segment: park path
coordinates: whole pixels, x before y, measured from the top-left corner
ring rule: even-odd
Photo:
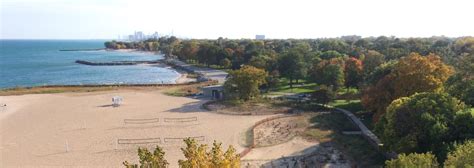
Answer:
[[[199,74],[208,79],[218,81],[219,84],[223,84],[225,81],[228,74],[227,72],[220,70],[209,68],[203,67],[199,67],[189,64],[186,63],[176,59],[169,59],[165,61],[184,70],[190,72],[188,71],[193,72]]]

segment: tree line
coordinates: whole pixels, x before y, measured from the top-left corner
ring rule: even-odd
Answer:
[[[272,90],[283,78],[288,80],[290,87],[302,80],[318,83],[314,93],[314,101],[327,103],[331,99],[329,95],[343,88],[355,88],[360,90],[360,99],[365,111],[373,114],[374,130],[384,143],[384,150],[400,153],[402,157],[425,158],[436,158],[436,165],[442,165],[457,145],[474,139],[474,113],[471,109],[474,104],[474,37],[449,38],[445,37],[417,38],[376,37],[362,38],[358,36],[345,36],[339,38],[317,39],[288,39],[254,40],[243,39],[237,40],[220,38],[216,40],[177,39],[176,37],[165,37],[139,42],[106,42],[106,47],[116,49],[127,48],[162,52],[167,58],[176,58],[187,62],[231,70],[228,79],[224,86],[228,98],[246,101],[258,98],[262,90]],[[474,151],[471,144],[464,152],[469,153]],[[466,161],[474,166],[473,159]],[[405,158],[406,163],[412,160]]]

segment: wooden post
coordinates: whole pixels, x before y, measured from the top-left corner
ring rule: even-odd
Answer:
[[[115,146],[115,150],[119,149],[118,148],[118,139],[116,137]]]
[[[69,152],[69,147],[68,140],[66,140],[66,146],[65,146],[66,148],[66,152]]]

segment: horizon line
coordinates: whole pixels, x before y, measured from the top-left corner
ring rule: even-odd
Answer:
[[[350,35],[340,35],[342,36],[330,37],[319,37],[297,38],[266,38],[262,40],[274,40],[297,39],[301,40],[310,39],[332,39],[346,37],[354,36],[358,36],[363,39],[366,38],[389,37],[393,37],[402,39],[417,38],[434,38],[436,37],[453,38],[474,37],[474,35],[451,36],[440,35],[424,36],[411,36],[407,37],[391,35],[387,36],[387,35],[372,36]],[[103,38],[0,38],[0,40],[118,40],[122,40],[126,41],[127,39],[104,38]],[[212,40],[220,38],[235,40],[250,39],[256,39],[254,38],[244,38],[246,37],[238,38],[219,37],[215,38],[193,38],[179,37],[175,35],[178,39],[186,39],[207,40]],[[163,37],[172,37],[169,35],[165,35],[167,36],[160,36]]]

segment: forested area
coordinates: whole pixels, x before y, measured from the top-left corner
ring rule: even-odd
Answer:
[[[335,98],[333,94],[341,92],[351,93],[351,100],[359,100],[364,111],[370,114],[373,127],[371,127],[384,143],[384,150],[406,154],[387,164],[397,168],[407,162],[414,163],[431,166],[444,165],[448,167],[459,163],[474,164],[473,157],[461,157],[461,155],[473,156],[474,150],[470,141],[474,138],[474,72],[474,37],[449,38],[445,37],[415,38],[378,37],[362,38],[358,36],[344,36],[339,38],[315,39],[304,39],[238,40],[221,38],[214,40],[179,39],[175,37],[165,37],[138,42],[106,42],[105,47],[113,49],[133,49],[162,52],[168,58],[176,58],[192,64],[230,70],[229,82],[225,85],[233,99],[251,100],[259,97],[260,92],[276,90],[284,83],[290,88],[300,85],[303,80],[305,84],[313,83],[310,93],[314,93],[313,100],[324,104]],[[461,151],[460,147],[467,148]]]

